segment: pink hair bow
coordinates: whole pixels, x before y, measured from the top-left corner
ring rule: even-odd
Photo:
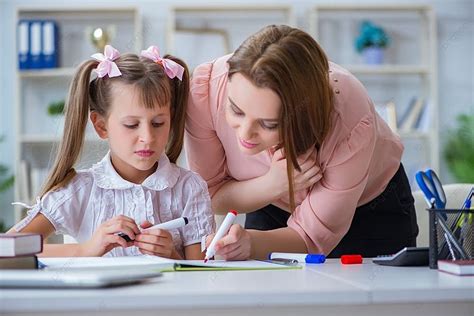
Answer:
[[[120,55],[119,51],[110,45],[106,45],[104,49],[104,54],[100,53],[96,53],[90,56],[100,62],[95,70],[99,78],[103,78],[106,74],[110,78],[115,77],[123,75],[122,74],[119,69],[114,60],[116,60]]]
[[[152,60],[157,63],[160,63],[163,67],[168,77],[172,79],[176,76],[181,81],[184,71],[184,67],[183,67],[174,61],[170,59],[165,58],[161,58],[159,50],[156,46],[151,46],[146,50],[141,50],[141,56],[148,58]]]

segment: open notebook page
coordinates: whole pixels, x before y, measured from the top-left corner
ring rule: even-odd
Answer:
[[[159,269],[165,271],[202,270],[253,270],[276,269],[290,269],[301,268],[301,266],[288,266],[255,260],[239,261],[212,260],[205,263],[201,260],[175,260],[154,256],[144,255],[142,256],[118,257],[76,257],[54,258],[41,258],[38,260],[49,269],[100,268],[133,268],[139,265],[145,268]]]

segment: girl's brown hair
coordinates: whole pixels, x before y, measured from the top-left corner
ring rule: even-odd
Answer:
[[[293,212],[295,207],[294,196],[293,169],[301,170],[296,158],[312,147],[319,149],[330,128],[330,116],[332,108],[333,96],[329,82],[329,63],[324,51],[310,35],[301,30],[284,25],[271,25],[264,28],[244,41],[228,61],[229,67],[229,81],[234,73],[240,73],[258,87],[263,88],[269,88],[279,95],[282,105],[280,113],[279,124],[280,143],[277,148],[283,148],[287,161],[290,207]]]
[[[142,103],[147,108],[170,106],[171,120],[171,128],[166,153],[171,162],[175,163],[183,147],[185,116],[189,87],[189,74],[186,64],[178,58],[168,55],[164,57],[175,61],[185,68],[181,82],[178,78],[170,79],[165,73],[162,65],[154,62],[150,59],[132,54],[125,54],[114,60],[123,75],[111,78],[107,77],[91,79],[91,72],[99,65],[97,60],[87,60],[80,65],[71,83],[65,110],[65,126],[62,139],[52,168],[40,195],[41,196],[52,190],[66,185],[75,175],[74,166],[82,150],[87,122],[90,111],[95,111],[104,116],[108,116],[111,103],[112,86],[116,81],[137,87],[140,94]]]

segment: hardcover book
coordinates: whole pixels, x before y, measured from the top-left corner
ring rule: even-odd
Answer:
[[[42,237],[40,234],[18,233],[2,233],[0,236],[0,257],[12,257],[26,255],[33,255],[42,252]]]

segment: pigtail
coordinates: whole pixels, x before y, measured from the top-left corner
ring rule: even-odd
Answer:
[[[181,81],[178,78],[170,79],[171,85],[171,127],[168,144],[166,150],[166,154],[172,163],[176,163],[177,160],[181,152],[183,147],[186,112],[186,108],[188,100],[189,88],[189,72],[186,64],[181,60],[175,57],[169,55],[163,56],[178,63],[185,69]]]
[[[91,71],[97,66],[97,61],[89,60],[82,63],[79,67],[72,81],[66,102],[65,113],[65,121],[63,135],[55,159],[53,166],[41,191],[40,198],[48,192],[52,190],[63,186],[73,179],[76,173],[73,167],[75,164],[81,152],[83,146],[86,126],[88,119],[90,100],[89,88]]]

